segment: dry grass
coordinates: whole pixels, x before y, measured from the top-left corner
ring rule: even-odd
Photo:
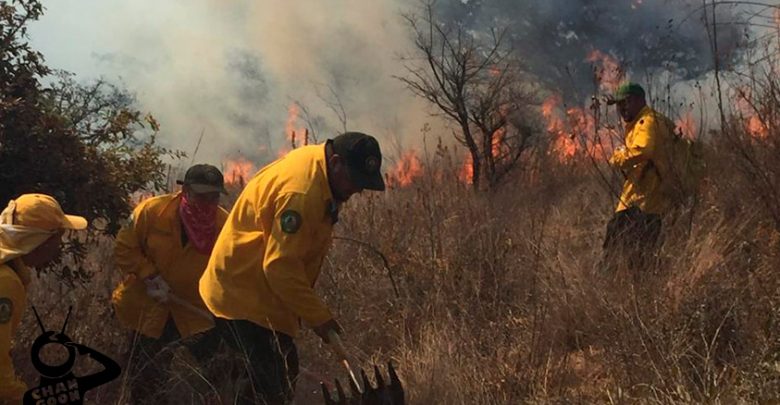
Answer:
[[[357,197],[344,211],[335,233],[361,242],[337,238],[323,270],[318,287],[346,327],[346,343],[363,366],[395,360],[412,404],[617,403],[772,403],[780,400],[780,233],[765,205],[754,203],[756,189],[734,163],[741,158],[734,148],[715,146],[709,158],[712,174],[696,211],[665,222],[664,243],[657,265],[642,275],[606,277],[596,268],[613,202],[589,162],[562,164],[544,160],[520,173],[508,184],[490,194],[474,194],[468,186],[440,179],[431,171],[411,187]],[[84,286],[69,290],[49,274],[38,280],[29,297],[50,324],[58,325],[71,303],[76,309],[69,329],[73,338],[123,361],[128,357],[128,334],[117,326],[107,301],[118,277],[111,260],[111,241],[99,241],[90,250],[89,260],[100,272]],[[318,403],[317,379],[345,375],[314,336],[308,332],[298,341],[303,365],[318,377],[303,374],[298,386],[298,403]],[[199,403],[203,399],[192,394],[192,386],[209,387],[198,381],[197,371],[178,361],[170,380],[171,394],[185,403]],[[30,342],[37,333],[32,315],[28,310],[15,358],[29,383],[37,380],[27,358]],[[96,403],[122,403],[128,376],[90,394]],[[429,163],[452,178],[455,169],[440,155]],[[774,177],[779,173],[777,164],[769,158],[756,161]],[[232,387],[213,387],[214,391],[229,393]],[[397,297],[389,274],[397,285]]]

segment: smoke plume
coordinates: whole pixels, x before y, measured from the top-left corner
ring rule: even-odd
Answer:
[[[252,1],[180,0],[163,1],[75,0],[67,2],[49,2],[47,13],[31,32],[34,45],[43,52],[50,66],[75,72],[82,80],[100,77],[119,82],[135,93],[143,109],[153,112],[162,125],[162,138],[168,145],[192,154],[202,132],[203,139],[195,160],[217,164],[239,152],[259,165],[271,160],[285,144],[285,125],[290,122],[290,106],[297,101],[307,108],[291,119],[295,127],[313,126],[320,141],[341,131],[340,107],[346,114],[346,127],[378,135],[388,146],[397,140],[418,145],[420,130],[425,122],[437,122],[429,117],[430,107],[407,91],[394,76],[405,73],[399,55],[412,53],[412,40],[400,14],[414,9],[417,0]],[[503,25],[510,30],[512,42],[529,69],[542,81],[569,95],[593,90],[589,53],[596,50],[615,58],[635,73],[656,69],[671,69],[679,78],[696,78],[712,68],[711,48],[698,0],[525,0],[440,0],[436,5],[444,21],[466,24],[475,32]],[[735,25],[722,25],[717,35],[723,62],[734,61],[741,34]],[[720,22],[739,20],[737,8],[720,6],[716,13]]]

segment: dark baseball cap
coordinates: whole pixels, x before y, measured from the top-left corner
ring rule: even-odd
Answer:
[[[358,132],[346,132],[333,139],[333,149],[335,153],[345,158],[351,179],[356,185],[364,189],[381,191],[385,191],[385,185],[381,170],[382,157],[379,144],[375,138],[369,135]]]
[[[177,180],[177,184],[187,185],[196,193],[201,194],[215,192],[219,192],[227,194],[224,184],[224,180],[223,175],[219,169],[214,166],[206,164],[198,164],[189,168],[185,174],[184,180]]]

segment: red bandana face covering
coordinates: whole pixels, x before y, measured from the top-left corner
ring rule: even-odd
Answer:
[[[218,203],[206,203],[195,200],[188,199],[186,194],[182,192],[182,197],[179,206],[179,213],[188,238],[193,247],[201,254],[210,255],[216,240],[217,233],[216,220],[216,215],[218,207]]]

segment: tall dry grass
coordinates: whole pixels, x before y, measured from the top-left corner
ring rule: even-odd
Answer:
[[[761,140],[747,133],[744,118],[735,114],[725,132],[712,134],[708,155],[709,175],[695,210],[665,218],[663,244],[655,264],[643,274],[606,274],[598,267],[604,230],[615,203],[592,162],[586,160],[561,163],[542,152],[507,183],[490,193],[476,194],[466,185],[458,183],[451,152],[441,149],[427,158],[427,173],[410,187],[355,197],[344,210],[318,288],[346,328],[345,341],[361,367],[392,360],[397,364],[411,404],[623,403],[768,403],[780,401],[780,229],[767,188],[780,177],[777,127]],[[102,350],[124,364],[131,348],[127,333],[116,324],[108,300],[119,276],[111,261],[112,241],[93,240],[87,259],[97,275],[71,289],[49,273],[36,280],[29,297],[50,325],[59,325],[69,304],[75,306],[69,329],[73,339]],[[314,334],[307,331],[298,343],[305,370],[298,383],[298,404],[319,403],[318,380],[345,375]],[[170,395],[183,403],[204,403],[196,388],[228,399],[235,386],[211,386],[179,355],[169,379]],[[13,356],[30,384],[38,380],[28,361],[29,345],[38,332],[29,310]],[[125,403],[129,374],[95,391],[89,397],[96,403]],[[768,181],[757,185],[756,172]]]

